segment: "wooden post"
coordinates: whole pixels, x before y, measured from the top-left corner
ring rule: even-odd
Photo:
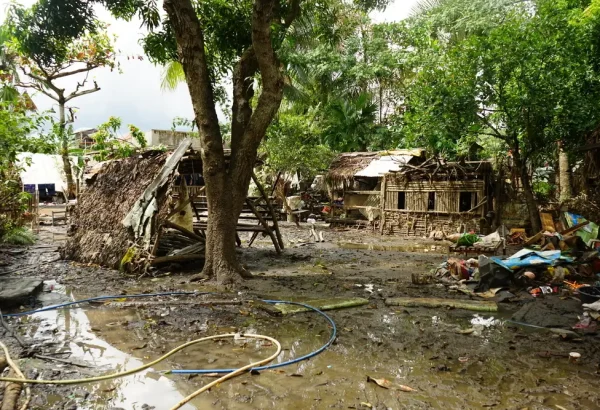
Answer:
[[[385,173],[382,179],[380,206],[381,217],[380,218],[380,232],[383,236],[385,225],[385,215],[386,217],[385,211],[386,193],[387,179]]]
[[[265,220],[260,214],[250,199],[247,198],[246,201],[247,204],[255,215],[259,221],[260,223],[272,239],[276,251],[279,255],[281,253],[281,249],[279,245],[278,240],[273,233],[268,224]]]
[[[275,232],[280,249],[284,249],[284,244],[279,228],[275,211],[260,182],[254,172],[252,172],[252,180],[253,180],[266,203],[268,209],[272,217],[274,226]],[[250,207],[254,209],[253,205]]]

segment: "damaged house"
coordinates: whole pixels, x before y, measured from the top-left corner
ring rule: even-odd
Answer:
[[[130,271],[145,272],[150,266],[174,262],[196,261],[204,259],[205,232],[208,219],[200,154],[191,148],[191,140],[185,139],[174,151],[148,150],[129,158],[108,161],[86,179],[87,189],[80,197],[74,210],[66,244],[62,251],[62,258]],[[262,198],[247,198],[247,206],[239,217],[238,231],[261,233],[270,236],[278,252],[283,244],[276,223],[273,219],[274,211],[269,200]]]
[[[333,203],[332,210],[333,215],[344,215],[346,220],[354,220],[367,219],[372,222],[380,217],[381,185],[385,174],[392,171],[398,170],[405,164],[419,164],[425,160],[425,149],[413,149],[411,150],[402,150],[375,152],[364,152],[342,153],[333,160],[325,177],[331,199]]]
[[[446,162],[437,158],[426,158],[424,149],[379,152],[341,153],[331,164],[326,179],[333,204],[331,212],[353,222],[366,219],[374,224],[378,223],[382,233],[410,236],[425,236],[436,229],[447,233],[472,230],[484,232],[489,228],[488,213],[493,210],[492,165],[486,161]],[[333,221],[340,220],[334,217]]]
[[[381,218],[380,228],[382,233],[396,233],[409,236],[424,236],[433,231],[443,231],[447,233],[465,232],[471,230],[482,233],[490,231],[489,221],[493,207],[492,165],[489,161],[444,162],[431,158],[418,166],[404,166],[399,170],[386,173],[382,181]]]

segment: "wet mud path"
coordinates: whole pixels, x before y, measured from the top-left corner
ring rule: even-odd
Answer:
[[[284,233],[292,246],[279,258],[267,247],[241,250],[241,257],[257,278],[246,282],[238,293],[207,296],[211,299],[236,299],[242,301],[261,298],[296,299],[332,297],[362,297],[370,300],[366,306],[328,312],[338,326],[338,340],[326,351],[313,359],[280,369],[245,375],[226,382],[192,401],[185,409],[389,409],[461,409],[465,408],[532,409],[600,409],[598,366],[600,362],[599,337],[590,334],[569,341],[549,332],[517,327],[504,322],[523,303],[501,304],[501,311],[494,315],[478,315],[462,310],[387,307],[382,300],[397,296],[467,298],[437,285],[411,285],[411,273],[427,271],[444,260],[433,244],[419,244],[420,253],[408,252],[410,243],[381,243],[381,237],[363,232],[341,232],[333,243],[301,245],[297,238],[305,233],[286,227]],[[323,345],[331,332],[326,322],[311,312],[275,318],[252,304],[206,306],[198,302],[201,296],[153,298],[144,303],[124,300],[41,313],[9,322],[35,346],[34,353],[20,362],[27,376],[48,379],[78,378],[124,370],[147,363],[180,344],[207,335],[240,331],[266,334],[279,340],[285,348],[277,362],[302,355]],[[139,374],[104,382],[71,386],[34,386],[33,409],[168,409],[192,391],[211,381],[213,377],[164,374],[168,369],[237,367],[270,354],[274,348],[261,342],[224,340],[196,345]],[[50,282],[42,296],[43,305],[100,295],[179,290],[215,291],[214,287],[195,280],[194,270],[181,273],[176,265],[164,271],[161,277],[138,280],[101,268],[60,261],[41,264],[33,273]],[[7,334],[1,335],[16,355],[28,356]],[[48,259],[22,254],[21,265],[25,267]],[[366,380],[367,376],[392,382],[389,390]],[[581,363],[568,363],[568,353],[574,351],[582,353]],[[58,357],[79,365],[41,359],[34,355]],[[364,243],[369,246],[340,246],[336,243]],[[400,391],[399,385],[410,386],[415,392]],[[11,268],[18,266],[19,258],[15,257]]]

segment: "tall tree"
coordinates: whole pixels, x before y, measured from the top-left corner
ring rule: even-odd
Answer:
[[[67,182],[67,196],[74,197],[76,189],[69,154],[69,134],[66,125],[73,121],[73,113],[67,106],[75,99],[99,91],[99,87],[95,80],[89,80],[90,71],[100,67],[115,67],[115,55],[112,42],[101,23],[94,21],[91,29],[74,38],[45,29],[47,17],[45,3],[41,2],[29,9],[16,5],[12,7],[5,30],[10,32],[12,36],[8,41],[8,47],[16,56],[16,64],[20,73],[16,86],[32,89],[45,95],[58,104],[58,120],[55,128],[55,132]],[[67,78],[80,78],[73,90],[68,91],[60,85],[60,81]]]
[[[469,135],[486,135],[504,142],[512,155],[516,171],[520,177],[532,227],[535,232],[541,229],[529,168],[556,153],[557,141],[577,141],[598,123],[600,81],[593,68],[593,50],[590,33],[570,21],[575,14],[583,12],[578,2],[566,0],[559,2],[538,0],[534,12],[528,7],[532,4],[525,1],[520,9],[509,10],[502,22],[490,27],[484,34],[474,33],[442,50],[440,60],[422,70],[408,100],[407,126],[417,142],[425,135],[433,139],[427,145],[455,149],[457,140]]]
[[[128,19],[138,13],[150,32],[144,43],[145,50],[152,60],[163,64],[172,61],[179,61],[182,65],[192,102],[202,148],[203,171],[209,208],[206,253],[204,273],[224,284],[231,283],[248,274],[237,260],[235,249],[235,227],[244,203],[259,146],[281,103],[284,81],[277,52],[291,25],[300,13],[301,0],[247,0],[231,3],[214,0],[197,2],[190,0],[164,0],[163,5],[166,16],[162,22],[155,0],[97,0],[118,16]],[[52,18],[46,18],[46,30],[76,38],[91,30],[95,19],[93,1],[77,0],[40,0],[53,11]],[[223,147],[223,138],[218,120],[216,104],[222,88],[217,85],[227,73],[232,73],[233,92],[231,114],[231,155],[226,157]],[[255,97],[255,88],[260,82],[260,94]]]

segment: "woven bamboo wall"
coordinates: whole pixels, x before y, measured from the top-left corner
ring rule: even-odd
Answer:
[[[442,230],[448,234],[472,230],[481,231],[484,216],[487,211],[487,206],[481,206],[470,213],[460,212],[459,206],[461,193],[471,193],[469,210],[480,204],[486,197],[486,183],[484,178],[472,180],[445,180],[431,181],[427,180],[407,181],[401,176],[393,174],[387,174],[385,178],[384,191],[384,197],[381,204],[384,211],[382,217],[382,232],[406,236],[427,236],[432,230]],[[398,192],[404,192],[404,209],[398,209]],[[435,197],[432,209],[428,209],[430,193],[434,193]]]
[[[474,208],[481,200],[485,198],[485,184],[483,180],[475,181],[436,181],[432,182],[424,181],[408,182],[404,184],[398,184],[397,181],[391,181],[386,185],[385,200],[383,206],[385,210],[398,210],[398,192],[405,192],[406,203],[404,209],[407,211],[430,212],[445,213],[459,213],[459,200],[461,192],[468,192],[473,194],[471,198],[471,208]],[[435,192],[435,205],[433,210],[428,210],[428,200],[430,192]],[[481,216],[484,216],[484,207],[481,207],[474,212]]]

